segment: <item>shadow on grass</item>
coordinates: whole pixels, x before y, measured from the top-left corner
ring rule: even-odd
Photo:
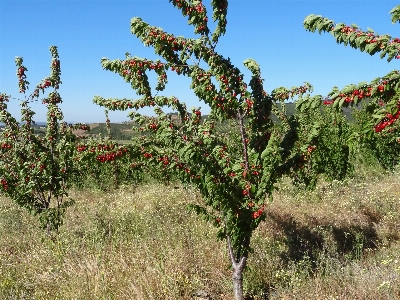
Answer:
[[[302,268],[301,272],[305,272],[312,277],[321,272],[325,272],[321,268],[327,259],[334,258],[342,264],[345,264],[352,260],[358,260],[364,257],[366,253],[376,250],[380,246],[381,241],[376,230],[376,226],[382,218],[364,209],[363,214],[366,218],[367,222],[344,225],[337,225],[330,222],[319,222],[311,219],[306,223],[297,221],[292,215],[273,212],[267,212],[267,219],[270,221],[274,231],[275,238],[283,242],[285,246],[285,250],[280,253],[283,268],[290,269],[295,264],[298,268]],[[276,287],[274,282],[264,282],[262,299],[266,300],[270,298],[273,294]]]
[[[376,224],[380,221],[374,216],[364,214],[368,220],[367,225],[355,224],[350,224],[346,226],[328,223],[312,224],[302,224],[296,221],[292,216],[269,213],[268,218],[274,223],[274,227],[280,230],[283,235],[283,240],[287,248],[287,250],[281,254],[282,261],[286,264],[303,260],[306,258],[312,262],[312,272],[316,271],[318,258],[321,256],[322,252],[326,252],[338,258],[349,259],[360,259],[366,250],[376,250],[381,241],[376,230]]]

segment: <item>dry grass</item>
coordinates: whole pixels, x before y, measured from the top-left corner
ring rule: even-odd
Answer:
[[[367,183],[352,181],[345,183],[320,184],[315,192],[296,191],[292,188],[276,194],[275,201],[270,204],[267,213],[267,220],[256,233],[254,241],[255,247],[269,239],[281,247],[279,263],[281,267],[263,276],[264,282],[269,288],[269,299],[400,299],[400,179],[398,173],[380,177]],[[273,266],[267,265],[272,270]]]
[[[199,196],[189,189],[150,184],[138,187],[122,189],[109,193],[90,191],[75,191],[71,195],[77,202],[70,210],[56,242],[50,242],[38,228],[36,220],[7,199],[0,200],[0,299],[194,299],[193,293],[199,289],[207,291],[215,299],[230,299],[231,289],[231,274],[226,253],[225,243],[215,239],[215,228],[184,208],[187,204],[199,201]],[[273,203],[268,204],[267,219],[255,233],[252,244],[254,248],[245,277],[246,290],[257,299],[400,299],[400,179],[397,173],[362,183],[356,182],[321,184],[314,193],[297,190],[284,182]]]
[[[104,194],[93,192],[77,192],[71,196],[76,200],[76,205],[69,211],[64,225],[55,244],[51,242],[36,228],[36,220],[3,198],[0,213],[0,299],[190,299],[193,291],[200,288],[225,290],[229,288],[229,272],[223,244],[214,240],[214,228],[201,221],[198,217],[184,208],[189,201],[197,199],[194,193],[188,190],[170,188],[160,185],[143,186],[135,190],[119,190],[114,193]]]

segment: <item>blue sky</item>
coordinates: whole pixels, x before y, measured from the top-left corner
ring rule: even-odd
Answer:
[[[92,103],[93,96],[136,99],[137,95],[119,75],[101,69],[100,61],[103,56],[111,59],[124,58],[126,52],[144,58],[157,59],[151,48],[144,47],[137,38],[130,33],[130,21],[132,17],[138,16],[151,25],[155,25],[173,34],[195,38],[192,28],[178,10],[167,0],[114,0],[110,1],[92,0],[0,0],[0,91],[19,99],[25,96],[18,93],[14,56],[23,56],[32,90],[41,79],[49,75],[50,57],[49,46],[58,46],[61,63],[62,81],[60,92],[64,102],[61,107],[67,122],[105,122],[104,109]],[[343,87],[348,84],[371,80],[398,68],[399,60],[394,60],[389,63],[385,60],[336,43],[332,35],[306,32],[302,24],[308,14],[319,14],[336,22],[355,23],[363,29],[370,27],[380,34],[389,34],[393,37],[400,37],[400,24],[391,24],[389,11],[400,3],[389,0],[366,0],[362,1],[344,0],[316,0],[312,1],[296,0],[229,0],[227,34],[221,38],[216,50],[228,58],[242,70],[247,81],[251,78],[243,65],[244,59],[253,58],[260,64],[267,92],[279,86],[289,87],[300,85],[306,80],[314,86],[314,94],[327,95],[333,86]],[[203,102],[199,102],[189,87],[190,81],[186,78],[169,73],[169,83],[162,95],[173,95],[186,102],[188,107],[201,107],[206,114],[210,110]],[[35,121],[45,121],[45,105],[34,104],[32,109],[36,112]],[[111,122],[120,122],[129,120],[126,112],[110,112]],[[14,100],[9,106],[13,114],[20,120],[18,101]],[[210,8],[210,0],[204,0],[206,7]],[[143,112],[151,114],[151,109]]]

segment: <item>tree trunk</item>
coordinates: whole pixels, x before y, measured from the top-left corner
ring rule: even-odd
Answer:
[[[247,251],[244,252],[246,253],[239,258],[235,258],[232,247],[230,238],[231,237],[227,236],[228,248],[229,254],[231,261],[233,269],[233,276],[232,276],[234,292],[234,296],[235,300],[244,300],[243,287],[243,272],[245,268],[247,260]]]
[[[232,275],[233,281],[234,294],[235,300],[242,300],[244,299],[243,290],[243,268],[239,267],[234,267],[233,272],[233,277]]]

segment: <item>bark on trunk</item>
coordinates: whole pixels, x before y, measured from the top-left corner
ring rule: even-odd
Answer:
[[[244,299],[243,290],[243,272],[241,268],[234,268],[233,273],[233,282],[234,294],[235,300],[242,300]]]
[[[247,260],[247,251],[244,255],[239,258],[235,258],[232,247],[230,237],[228,236],[227,238],[229,255],[230,257],[233,269],[233,274],[232,278],[233,282],[234,294],[235,300],[244,300],[243,287],[243,272],[245,268]]]

